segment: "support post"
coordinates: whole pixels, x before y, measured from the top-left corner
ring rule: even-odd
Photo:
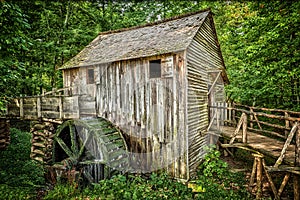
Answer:
[[[289,120],[286,119],[285,122],[285,128],[289,129],[290,128],[290,124]],[[289,131],[287,130],[285,130],[285,135],[286,139],[289,133]],[[285,117],[289,117],[289,115],[286,111],[284,114],[285,114]]]
[[[278,196],[278,193],[274,183],[266,167],[266,164],[264,158],[260,159],[262,160],[262,164],[263,168],[268,180],[274,195],[275,199],[278,200],[281,198]]]
[[[264,156],[257,154],[254,155],[257,161],[257,186],[256,199],[261,199],[262,195],[262,157]]]
[[[233,103],[229,102],[228,107],[227,114],[228,112],[228,119],[229,123],[227,123],[227,126],[233,124],[232,117],[232,104]]]
[[[278,191],[278,196],[280,197],[286,185],[287,184],[290,177],[290,173],[286,173],[286,174]]]
[[[277,167],[282,163],[285,156],[285,154],[287,150],[287,149],[291,142],[295,134],[295,133],[297,130],[297,128],[299,133],[299,126],[297,122],[296,122],[292,129],[291,130],[287,138],[280,155],[279,157],[274,165],[274,167],[275,167],[279,168]],[[297,149],[296,147],[295,150]]]
[[[20,101],[20,118],[23,118],[24,116],[24,109],[23,105],[24,101],[23,103],[24,100],[21,96]]]
[[[62,98],[64,97],[60,96],[59,97],[59,118],[62,119],[63,119],[63,99]]]
[[[37,117],[40,118],[42,117],[41,112],[42,108],[41,110],[41,97],[37,97]]]
[[[253,114],[254,116],[253,112],[253,108],[250,108],[250,114],[251,112],[250,117],[250,128],[253,128],[253,119],[254,118]]]
[[[298,127],[295,139],[295,167],[300,167],[300,124],[299,126],[298,124],[297,129]],[[294,182],[293,180],[294,190],[294,200],[300,200],[300,175],[294,174],[293,176]]]
[[[242,132],[243,136],[242,137],[242,141],[243,143],[247,143],[247,115],[246,113],[243,117],[243,125],[242,129],[243,127]]]
[[[254,159],[253,166],[250,179],[250,186],[253,186],[254,185],[254,181],[256,173],[257,165],[257,160],[255,156]]]
[[[242,114],[239,121],[236,129],[232,135],[230,136],[231,138],[230,142],[229,143],[229,144],[233,144],[234,141],[242,125],[245,118],[245,115],[247,114],[243,113]],[[247,119],[247,116],[246,117]]]
[[[235,118],[236,116],[236,112],[234,108],[234,104],[233,103],[232,116],[232,121],[234,126],[237,122],[236,123],[236,118]]]

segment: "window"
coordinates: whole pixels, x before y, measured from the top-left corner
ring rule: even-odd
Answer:
[[[150,77],[151,78],[160,78],[161,76],[161,61],[160,59],[158,60],[154,60],[150,61],[149,65]]]
[[[94,84],[95,80],[94,75],[94,69],[92,68],[88,68],[87,71],[87,84]]]

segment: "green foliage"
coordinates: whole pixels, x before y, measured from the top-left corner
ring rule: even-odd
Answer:
[[[56,184],[53,190],[50,190],[47,195],[42,199],[47,200],[51,200],[55,199],[59,200],[68,199],[81,199],[76,197],[82,196],[80,194],[80,190],[73,184]]]
[[[114,1],[109,0],[91,1],[25,1],[0,1],[0,23],[1,27],[0,34],[0,77],[0,97],[41,94],[42,90],[50,90],[54,87],[62,87],[61,73],[56,70],[77,53],[101,32],[139,25],[165,18],[210,7],[214,14],[214,19],[230,82],[226,89],[228,96],[232,99],[243,104],[300,110],[300,70],[299,66],[300,56],[299,46],[300,42],[300,19],[299,15],[300,1],[194,1],[190,0],[184,1],[175,0],[143,1],[130,0],[122,1],[118,0]],[[4,106],[1,99],[0,110]]]
[[[205,156],[203,163],[201,164],[199,168],[201,173],[203,173],[204,176],[210,178],[214,178],[221,179],[227,171],[227,163],[219,159],[221,154],[220,152],[213,149],[208,149],[209,153]]]
[[[232,99],[241,103],[251,105],[255,105],[263,107],[282,108],[300,110],[300,104],[299,100],[300,94],[300,70],[299,66],[300,60],[299,52],[300,38],[299,13],[300,1],[256,1],[254,2],[240,3],[236,2],[226,6],[226,19],[228,20],[219,31],[226,34],[220,38],[226,64],[231,83],[227,88],[227,92]]]
[[[1,1],[0,4],[0,27],[1,25],[0,34],[0,78],[0,97],[7,96],[20,95],[21,91],[19,87],[15,87],[20,83],[20,81],[22,74],[25,70],[24,65],[24,60],[21,58],[30,46],[26,32],[30,29],[30,24],[28,23],[26,15],[25,16],[20,7],[11,2]]]
[[[33,188],[33,189],[45,184],[43,166],[36,162],[30,159],[30,152],[31,142],[30,144],[31,135],[28,133],[20,131],[16,129],[11,129],[11,143],[6,150],[0,152],[0,156],[1,160],[0,165],[0,184],[5,184],[12,187]]]
[[[199,169],[199,177],[191,182],[188,186],[171,178],[171,177],[164,173],[158,174],[153,173],[149,178],[143,178],[138,175],[130,175],[126,176],[122,175],[118,175],[109,180],[103,180],[98,183],[93,185],[93,187],[86,188],[81,191],[75,187],[77,185],[56,185],[54,190],[48,192],[44,199],[237,199],[253,199],[244,186],[244,175],[229,172],[227,164],[220,159],[220,153],[214,149],[210,149]]]
[[[244,199],[253,199],[244,186],[245,185],[244,174],[234,173],[230,172],[228,168],[227,163],[220,159],[220,152],[213,148],[209,148],[207,154],[204,159],[203,163],[199,167],[199,174],[198,178],[195,182],[198,186],[202,186],[202,192],[198,193],[196,197],[199,199],[237,199],[235,200]]]
[[[140,176],[129,175],[129,176],[118,175],[109,180],[103,180],[96,184],[91,188],[87,188],[80,192],[72,185],[58,185],[51,191],[46,195],[44,199],[87,199],[85,198],[94,199],[192,199],[193,194],[189,188],[185,185],[169,177],[168,175],[164,174],[156,175],[158,174],[152,174],[149,179],[145,179]]]
[[[2,184],[0,184],[0,200],[16,200],[16,199],[20,200],[31,199],[35,199],[35,195],[31,189],[30,188],[16,187],[12,187],[8,185]]]

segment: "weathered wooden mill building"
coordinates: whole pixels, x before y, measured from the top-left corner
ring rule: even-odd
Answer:
[[[70,119],[84,119],[84,135],[81,143],[94,150],[92,154],[97,161],[103,159],[103,155],[99,152],[103,143],[106,149],[110,148],[108,143],[116,143],[116,140],[125,140],[127,153],[130,161],[127,171],[132,172],[148,172],[164,168],[175,177],[187,179],[192,176],[205,153],[204,149],[208,142],[207,131],[213,124],[208,108],[215,103],[225,101],[224,85],[228,80],[215,29],[211,10],[205,10],[137,27],[102,33],[77,55],[62,67],[65,94],[61,96],[43,96],[32,98],[24,98],[16,99],[8,108],[8,116],[29,119],[55,119],[63,122]],[[64,136],[66,133],[64,127],[75,124],[68,121],[61,125],[57,132],[56,141],[62,148],[54,151],[55,161],[69,158],[73,161],[82,157],[83,149],[79,151],[76,142],[77,140],[71,127],[69,136]],[[97,139],[96,135],[104,135],[106,128],[99,129],[95,128],[97,123],[104,124],[103,120],[98,123],[95,118],[105,119],[115,125],[123,134],[115,139]],[[92,147],[88,146],[89,134],[88,129],[94,129],[91,131],[95,136]],[[115,150],[110,150],[114,156],[114,161],[119,158]],[[64,156],[60,156],[61,149],[65,151]],[[94,171],[89,177],[95,176]],[[112,133],[116,135],[115,128]],[[32,151],[39,153],[38,149]],[[89,162],[81,161],[85,164]]]
[[[129,139],[132,151],[148,153],[158,151],[158,154],[146,155],[147,159],[143,159],[141,164],[146,170],[158,155],[160,165],[164,166],[177,177],[187,178],[195,169],[204,153],[203,148],[207,143],[206,134],[209,123],[209,114],[208,109],[209,103],[217,101],[224,101],[223,83],[228,81],[223,60],[218,42],[211,11],[207,10],[143,26],[102,33],[77,55],[61,68],[63,72],[64,86],[72,88],[71,95],[86,95],[95,99],[95,104],[89,104],[96,109],[94,114],[98,117],[106,118],[123,130]]]

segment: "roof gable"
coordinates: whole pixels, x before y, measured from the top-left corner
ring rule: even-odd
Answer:
[[[210,12],[209,10],[199,12],[170,19],[163,21],[145,25],[145,26],[129,28],[100,34],[87,46],[83,50],[64,65],[60,69],[70,68],[112,62],[122,60],[132,59],[157,55],[185,50],[191,42],[194,36]]]

